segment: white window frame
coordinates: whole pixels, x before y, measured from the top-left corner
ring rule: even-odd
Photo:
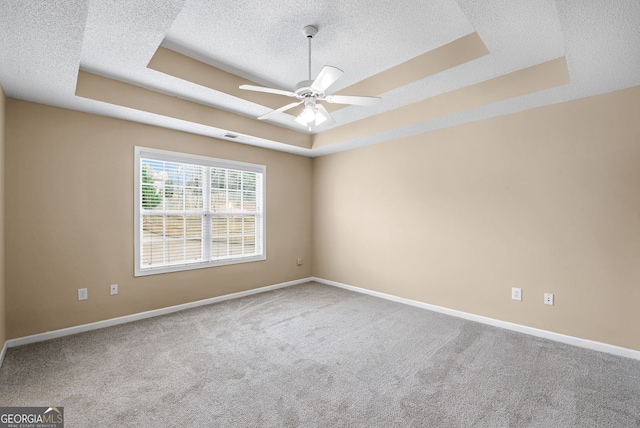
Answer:
[[[266,260],[266,166],[262,165],[229,160],[136,146],[135,150],[134,197],[134,229],[135,277],[142,276],[182,271]],[[142,258],[141,236],[142,232],[142,197],[141,168],[142,159],[172,162],[227,169],[254,172],[262,174],[261,198],[257,201],[260,221],[256,221],[256,245],[260,250],[257,255],[245,256],[231,256],[226,258],[185,263],[150,267],[141,266]],[[210,232],[206,232],[206,222],[203,222],[203,240],[204,248],[208,248],[205,242],[211,236]],[[210,192],[210,179],[204,179],[203,195]],[[213,213],[206,202],[203,207],[205,219]]]

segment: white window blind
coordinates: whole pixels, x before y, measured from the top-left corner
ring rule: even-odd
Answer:
[[[136,147],[136,276],[237,263],[265,260],[264,196],[265,180],[265,166],[165,151]]]

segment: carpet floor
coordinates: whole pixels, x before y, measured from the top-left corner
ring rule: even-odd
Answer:
[[[506,427],[640,427],[640,361],[578,348],[312,282],[122,325],[9,349],[0,372],[0,406],[64,406],[66,427]]]

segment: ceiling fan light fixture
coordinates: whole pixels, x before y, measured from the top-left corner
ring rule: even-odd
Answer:
[[[304,126],[308,126],[316,120],[316,111],[314,107],[311,103],[307,103],[302,112],[296,117],[296,121]]]
[[[320,111],[316,109],[315,120],[315,126],[318,126],[326,121],[327,119]]]
[[[306,105],[301,114],[301,118],[304,122],[308,124],[314,121],[315,121],[316,113],[314,106],[309,104],[310,105]]]

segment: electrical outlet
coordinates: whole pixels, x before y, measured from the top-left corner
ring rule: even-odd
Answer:
[[[303,264],[303,260],[302,258],[298,258],[297,261],[297,266],[301,266]]]
[[[544,293],[544,304],[547,305],[554,305],[554,295],[550,293]]]
[[[88,292],[87,288],[80,288],[82,289],[78,289],[78,300],[87,300],[88,298]]]
[[[522,299],[522,289],[513,287],[512,290],[512,294],[511,296],[513,300],[516,300],[521,301]]]
[[[118,293],[118,284],[111,284],[110,287],[110,295],[117,295]]]

